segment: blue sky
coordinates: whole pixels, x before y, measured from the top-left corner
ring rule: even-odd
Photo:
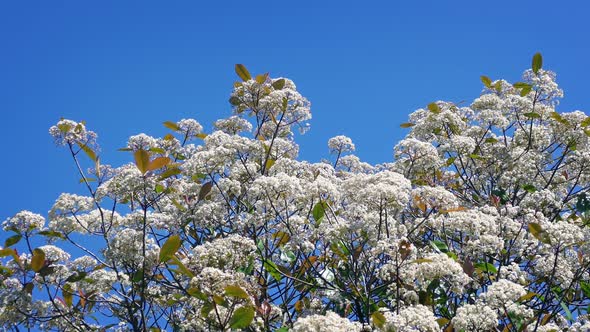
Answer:
[[[393,147],[406,132],[398,127],[413,110],[438,99],[458,102],[475,98],[481,90],[480,75],[517,81],[536,51],[544,53],[544,67],[556,71],[565,96],[558,110],[568,111],[587,108],[590,45],[587,18],[590,6],[586,1],[566,1],[556,6],[554,1],[369,1],[365,2],[327,1],[166,1],[5,1],[0,4],[0,129],[3,156],[0,163],[3,188],[0,192],[0,221],[23,209],[45,214],[61,192],[84,192],[65,149],[56,148],[46,130],[61,117],[87,121],[89,128],[99,133],[103,161],[117,166],[131,160],[131,156],[115,150],[125,145],[128,136],[142,132],[157,136],[165,135],[162,121],[193,117],[210,130],[213,120],[230,115],[228,97],[235,77],[234,63],[244,63],[252,73],[270,72],[271,76],[284,76],[293,79],[302,93],[312,102],[311,132],[297,139],[301,148],[300,158],[316,161],[327,156],[326,139],[339,134],[350,136],[356,144],[359,157],[372,163],[391,161]]]

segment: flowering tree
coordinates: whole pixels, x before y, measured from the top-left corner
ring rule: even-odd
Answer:
[[[134,162],[115,168],[100,163],[95,134],[82,122],[62,120],[49,129],[57,144],[69,150],[88,195],[61,194],[46,217],[24,210],[3,222],[4,231],[10,232],[0,253],[0,325],[7,330],[228,331],[589,331],[590,291],[590,197],[590,119],[582,112],[558,113],[554,110],[562,93],[555,82],[555,74],[542,69],[542,58],[538,53],[520,82],[512,84],[482,76],[483,93],[467,107],[440,100],[412,113],[404,128],[411,128],[407,137],[394,147],[394,162],[372,166],[353,155],[354,143],[345,136],[334,137],[327,142],[333,160],[314,163],[297,160],[296,128],[304,132],[311,117],[310,105],[289,79],[260,75],[253,78],[242,64],[235,67],[239,78],[229,99],[234,115],[215,122],[215,131],[206,135],[198,122],[191,119],[163,123],[173,132],[160,139],[143,134],[130,137],[125,148]],[[85,172],[88,161],[94,165]]]

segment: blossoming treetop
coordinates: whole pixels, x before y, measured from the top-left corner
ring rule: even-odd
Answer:
[[[57,144],[69,150],[88,195],[61,194],[46,217],[25,210],[4,221],[3,227],[10,234],[0,252],[0,325],[7,329],[154,331],[557,331],[587,331],[590,300],[590,199],[586,196],[590,183],[590,119],[582,112],[559,113],[554,109],[563,93],[555,82],[555,74],[542,68],[542,57],[538,53],[521,81],[514,84],[482,76],[483,93],[467,107],[440,100],[412,113],[403,127],[411,129],[406,138],[394,147],[394,162],[371,166],[352,154],[356,148],[349,138],[338,135],[327,142],[333,160],[316,163],[297,160],[296,128],[304,132],[311,117],[310,105],[289,79],[260,75],[253,77],[242,64],[235,67],[241,81],[235,83],[230,99],[234,115],[215,122],[215,131],[207,134],[195,119],[164,123],[172,132],[161,139],[142,134],[130,137],[125,148],[132,162],[116,168],[102,163],[107,157],[98,155],[97,136],[82,123],[63,119],[49,130]],[[90,161],[94,165],[87,171],[82,165]]]

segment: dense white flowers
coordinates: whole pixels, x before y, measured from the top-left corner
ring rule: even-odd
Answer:
[[[45,223],[45,218],[38,214],[28,211],[21,211],[12,217],[5,220],[2,224],[4,230],[7,231],[13,230],[19,232],[27,232],[36,229],[40,229],[44,227]]]
[[[230,99],[234,114],[215,122],[213,132],[206,133],[199,122],[190,118],[164,124],[171,131],[162,138],[141,134],[130,137],[125,148],[132,162],[116,168],[99,164],[94,134],[84,124],[63,119],[49,130],[58,145],[66,145],[77,162],[89,156],[95,167],[84,175],[88,194],[61,194],[49,212],[47,229],[43,216],[25,210],[2,222],[6,237],[0,252],[0,328],[83,331],[100,329],[92,318],[113,322],[113,329],[122,331],[165,330],[194,331],[464,331],[587,331],[590,300],[590,198],[590,119],[582,112],[558,113],[555,109],[563,93],[555,82],[555,74],[536,67],[515,84],[483,77],[484,92],[467,107],[439,100],[410,114],[408,135],[394,147],[394,161],[373,166],[353,154],[355,146],[348,136],[334,136],[327,143],[334,160],[315,163],[299,160],[295,129],[306,130],[311,106],[289,79],[250,75],[243,66],[235,67],[242,81],[235,83]]]

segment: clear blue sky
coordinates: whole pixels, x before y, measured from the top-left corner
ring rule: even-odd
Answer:
[[[61,117],[87,121],[90,128],[99,134],[103,161],[117,166],[130,160],[132,156],[115,150],[124,145],[128,136],[142,132],[162,137],[166,132],[162,121],[194,117],[209,129],[213,121],[230,113],[228,98],[235,75],[232,67],[236,63],[244,63],[252,72],[292,78],[300,90],[312,103],[312,131],[299,139],[302,158],[314,161],[327,156],[326,139],[339,134],[347,134],[356,143],[359,157],[372,163],[390,161],[394,144],[406,133],[399,126],[413,110],[439,99],[454,101],[471,100],[481,91],[480,74],[517,81],[523,69],[529,68],[531,56],[538,51],[543,52],[545,68],[555,70],[566,95],[559,110],[568,111],[588,107],[590,32],[587,17],[590,7],[585,1],[485,1],[278,1],[3,1],[0,5],[0,130],[2,141],[0,208],[0,221],[25,208],[45,215],[60,192],[84,192],[66,151],[55,147],[46,130]]]

